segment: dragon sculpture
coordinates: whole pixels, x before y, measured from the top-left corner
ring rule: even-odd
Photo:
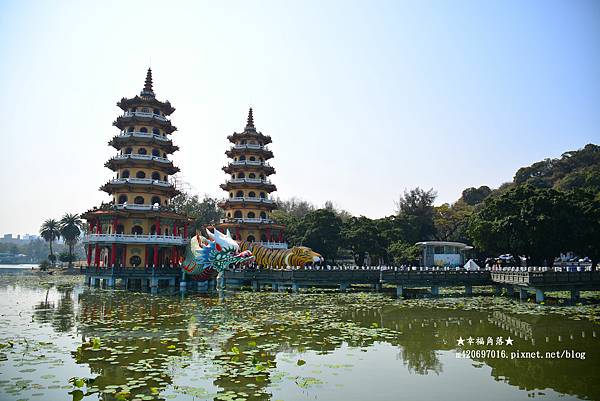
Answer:
[[[197,233],[190,241],[186,249],[184,259],[182,263],[183,270],[195,280],[200,281],[207,280],[220,273],[228,267],[232,265],[242,265],[254,261],[254,257],[250,250],[240,250],[239,244],[233,239],[228,231],[224,234],[214,228],[214,233],[206,231],[209,238],[206,238]]]
[[[281,268],[289,266],[298,266],[303,267],[308,264],[318,263],[323,262],[323,257],[318,253],[307,247],[301,246],[296,246],[289,249],[274,249],[268,248],[253,242],[239,241],[240,250],[250,251],[254,257],[256,262],[260,266],[267,266],[273,268]]]

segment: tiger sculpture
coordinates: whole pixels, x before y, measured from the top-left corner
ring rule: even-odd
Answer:
[[[289,266],[298,266],[303,267],[308,264],[319,263],[324,261],[323,257],[318,253],[307,247],[301,246],[296,246],[289,249],[271,249],[253,242],[239,241],[240,250],[245,251],[250,251],[254,257],[256,263],[260,266],[268,266],[274,268],[283,268]]]

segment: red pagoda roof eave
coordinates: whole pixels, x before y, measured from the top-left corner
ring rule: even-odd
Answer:
[[[177,219],[181,221],[185,221],[192,224],[195,220],[190,218],[185,215],[170,211],[164,210],[160,211],[137,211],[113,209],[98,209],[96,210],[90,210],[85,212],[81,214],[81,217],[87,220],[93,219],[99,216],[117,216],[125,218],[129,218],[133,214],[142,214],[149,218],[156,217],[168,218],[172,218]]]

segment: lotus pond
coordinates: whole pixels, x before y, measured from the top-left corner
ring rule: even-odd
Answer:
[[[79,276],[43,276],[32,274],[0,274],[0,400],[367,400],[428,400],[451,399],[474,400],[523,400],[533,398],[548,400],[600,399],[600,331],[597,302],[570,306],[535,305],[497,297],[418,299],[398,301],[385,294],[370,293],[306,292],[300,294],[232,292],[223,297],[198,294],[152,294],[87,288]],[[561,352],[560,357],[551,357],[554,351]]]

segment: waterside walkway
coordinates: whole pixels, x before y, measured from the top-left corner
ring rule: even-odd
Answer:
[[[276,291],[288,291],[297,292],[302,288],[315,287],[338,288],[342,291],[348,290],[353,286],[369,286],[375,291],[381,291],[384,286],[395,286],[396,297],[403,297],[407,289],[418,288],[429,288],[432,296],[439,295],[440,287],[465,287],[465,295],[471,295],[475,286],[494,286],[497,296],[505,292],[512,297],[517,291],[521,300],[526,300],[531,292],[535,294],[536,302],[543,302],[547,291],[570,291],[572,300],[576,302],[582,290],[600,290],[600,271],[583,270],[573,271],[557,268],[496,268],[481,270],[473,270],[442,268],[403,268],[382,266],[370,267],[348,266],[276,269],[261,268],[257,269],[241,269],[227,270],[216,279],[202,282],[186,280],[179,269],[168,268],[164,269],[139,269],[129,268],[121,269],[99,268],[89,267],[85,271],[87,285],[109,288],[119,288],[143,290],[176,287],[183,289],[212,290],[218,287],[234,289],[248,286],[257,291],[267,288]]]

